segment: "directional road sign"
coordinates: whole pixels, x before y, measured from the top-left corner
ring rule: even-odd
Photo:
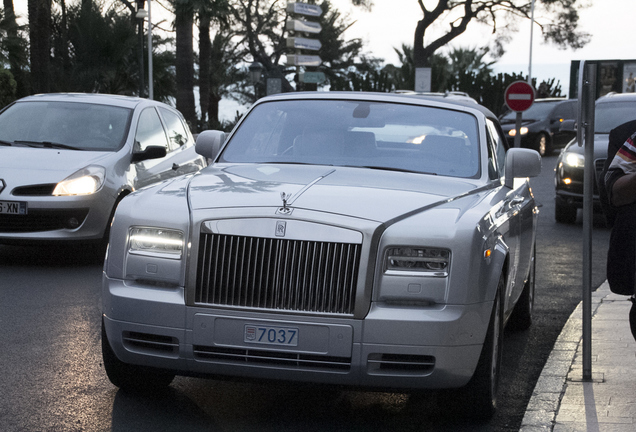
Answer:
[[[287,3],[287,13],[294,13],[303,15],[308,16],[318,17],[322,15],[322,10],[320,6],[316,5],[312,5],[304,3]]]
[[[288,48],[304,49],[309,50],[317,51],[321,49],[321,44],[320,40],[297,37],[289,37],[286,42]]]
[[[309,83],[318,84],[322,83],[326,81],[326,77],[324,73],[322,72],[305,72],[299,74],[299,81],[305,83]]]
[[[316,34],[321,32],[322,28],[320,24],[316,22],[307,21],[303,20],[293,19],[286,22],[286,30],[291,31],[310,33]]]
[[[321,57],[314,55],[287,55],[287,60],[286,65],[304,66],[320,66],[321,62]]]
[[[521,112],[526,110],[532,106],[535,96],[533,87],[525,81],[516,81],[509,85],[505,91],[505,102],[510,109],[517,112]]]

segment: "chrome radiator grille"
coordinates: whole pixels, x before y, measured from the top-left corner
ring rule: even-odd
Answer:
[[[354,244],[263,238],[202,233],[200,240],[195,300],[197,304],[220,305],[264,309],[343,314],[353,314],[360,257],[360,244]]]

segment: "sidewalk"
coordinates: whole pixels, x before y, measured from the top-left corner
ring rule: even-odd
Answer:
[[[564,327],[546,363],[529,402],[520,430],[522,432],[547,431],[563,432],[567,431],[636,432],[636,344],[630,330],[628,317],[631,303],[626,296],[611,294],[606,281],[592,296],[592,382],[582,382],[582,303],[577,307]]]

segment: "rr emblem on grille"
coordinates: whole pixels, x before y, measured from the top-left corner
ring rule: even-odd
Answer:
[[[284,221],[277,221],[276,224],[276,228],[275,235],[279,237],[285,237],[286,231],[286,222]]]

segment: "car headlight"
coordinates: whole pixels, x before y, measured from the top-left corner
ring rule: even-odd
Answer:
[[[88,195],[96,192],[101,189],[105,178],[105,168],[98,166],[89,166],[76,172],[61,182],[57,184],[53,192],[54,196]]]
[[[426,272],[445,273],[448,271],[450,259],[450,251],[444,249],[434,248],[404,247],[392,247],[387,249],[386,258],[386,270],[393,272],[407,271],[408,272]]]
[[[131,227],[129,238],[129,253],[136,254],[176,259],[180,259],[183,253],[184,247],[184,232],[177,230],[160,228],[144,227]]]
[[[576,153],[568,152],[564,154],[563,159],[564,162],[567,166],[577,168],[582,168],[584,167],[584,163],[585,161],[584,156],[578,153]]]
[[[526,127],[521,127],[520,130],[520,135],[526,135],[528,132],[528,128]],[[516,136],[516,128],[514,128],[509,130],[508,135],[512,137]]]

